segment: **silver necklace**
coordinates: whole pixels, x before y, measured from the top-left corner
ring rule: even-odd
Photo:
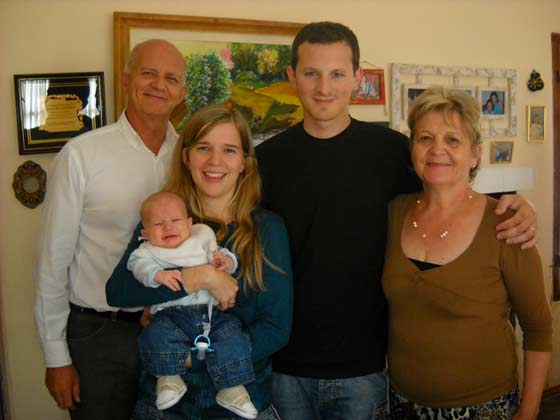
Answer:
[[[449,234],[449,230],[445,229],[439,234],[439,238],[442,239],[446,238]],[[412,219],[412,225],[414,229],[418,229],[419,225],[416,220]],[[424,232],[420,234],[420,235],[422,239],[426,239],[428,235]],[[469,200],[473,198],[473,194],[468,194],[467,198],[469,199]],[[416,203],[417,207],[421,202],[421,200],[417,198]],[[465,200],[464,198],[461,204],[462,205]]]

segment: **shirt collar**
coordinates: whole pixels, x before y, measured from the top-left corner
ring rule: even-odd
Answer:
[[[117,122],[119,128],[124,135],[125,140],[133,147],[137,149],[142,148],[147,148],[141,138],[131,125],[126,116],[126,108],[121,114]],[[164,154],[174,146],[179,136],[172,125],[168,120],[167,124],[166,137],[158,155]]]

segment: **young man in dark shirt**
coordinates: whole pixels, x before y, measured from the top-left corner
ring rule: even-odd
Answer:
[[[380,282],[384,258],[388,202],[398,194],[418,190],[420,185],[411,168],[407,138],[398,132],[351,118],[348,107],[352,91],[357,88],[362,73],[359,67],[359,45],[351,29],[336,23],[323,22],[306,25],[298,34],[292,46],[292,62],[287,74],[303,105],[304,118],[302,122],[260,145],[257,150],[264,195],[263,206],[284,217],[289,232],[294,278],[294,313],[292,334],[288,346],[274,356],[273,402],[283,420],[347,420],[384,419],[386,411],[386,381],[384,373],[387,338],[387,310]],[[505,198],[501,210],[510,205],[523,208],[506,227],[518,225],[508,232],[518,243],[534,237],[535,211],[522,197]]]

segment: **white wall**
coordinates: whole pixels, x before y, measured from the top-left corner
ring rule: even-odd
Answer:
[[[545,144],[529,144],[524,141],[526,104],[546,104],[549,118],[552,110],[550,33],[560,31],[560,2],[553,0],[377,0],[285,0],[281,2],[266,0],[217,0],[205,2],[178,0],[121,0],[117,2],[106,0],[0,0],[0,115],[0,284],[1,295],[0,312],[4,333],[4,361],[10,419],[60,419],[68,417],[56,408],[43,385],[44,366],[34,330],[33,315],[34,286],[31,271],[31,261],[40,208],[33,210],[24,207],[15,199],[11,186],[14,171],[26,160],[32,159],[47,169],[54,154],[19,156],[18,151],[12,74],[91,71],[104,71],[106,79],[107,114],[111,122],[113,111],[112,12],[116,10],[173,14],[247,18],[304,22],[322,20],[340,21],[353,28],[361,42],[362,59],[385,69],[387,93],[390,81],[388,62],[399,62],[425,64],[515,68],[518,72],[518,110],[519,134],[516,140],[512,167],[530,167],[534,169],[535,189],[525,194],[538,207],[540,246],[549,290],[551,286],[550,274],[552,233],[552,126],[548,117]],[[364,120],[389,120],[389,111],[381,106],[353,107],[353,115]],[[524,85],[533,67],[541,72],[546,88],[538,93],[530,93]],[[557,356],[549,384],[560,384],[560,363]],[[556,323],[560,317],[559,308],[555,306]],[[482,163],[489,165],[487,156]],[[483,151],[488,155],[488,144]],[[557,331],[556,342],[560,343]]]

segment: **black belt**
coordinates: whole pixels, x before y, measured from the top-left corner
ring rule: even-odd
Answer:
[[[70,302],[70,307],[72,312],[74,312],[97,316],[113,320],[114,321],[118,321],[139,322],[143,312],[142,311],[132,312],[126,312],[121,310],[117,311],[97,311],[91,308],[82,307],[74,304]]]

